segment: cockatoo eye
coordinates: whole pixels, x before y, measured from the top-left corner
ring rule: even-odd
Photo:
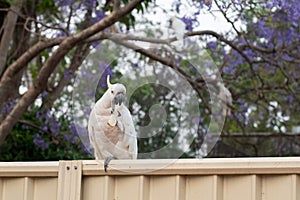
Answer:
[[[112,95],[114,92],[112,89],[111,91]]]

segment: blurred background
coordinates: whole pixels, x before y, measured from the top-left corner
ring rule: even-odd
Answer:
[[[92,105],[106,90],[106,75],[112,75],[112,83],[121,82],[131,91],[127,99],[127,105],[132,113],[138,134],[139,158],[175,158],[285,156],[300,156],[300,26],[300,4],[295,0],[265,0],[259,1],[229,0],[170,0],[161,2],[153,0],[146,0],[135,5],[129,12],[101,30],[74,42],[70,40],[71,36],[82,33],[112,14],[119,4],[121,8],[135,2],[126,0],[114,1],[78,0],[0,0],[0,161],[32,161],[72,159],[92,159],[93,155],[88,143],[87,122]],[[221,130],[214,134],[209,131],[213,115],[220,120]],[[213,98],[217,98],[222,110],[213,110]],[[205,147],[211,141],[217,144],[211,149]],[[219,83],[215,83],[217,75],[223,80]],[[216,86],[210,91],[210,85]],[[157,151],[167,147],[166,151]],[[183,87],[180,83],[188,84]]]

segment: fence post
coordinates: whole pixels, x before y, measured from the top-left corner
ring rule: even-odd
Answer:
[[[57,200],[80,200],[81,196],[81,191],[82,171],[82,161],[59,161],[58,185],[57,196]]]

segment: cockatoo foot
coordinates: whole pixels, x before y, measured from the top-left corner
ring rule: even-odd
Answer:
[[[104,171],[107,172],[107,168],[110,161],[117,158],[113,157],[114,156],[108,156],[110,157],[106,157],[104,161]]]

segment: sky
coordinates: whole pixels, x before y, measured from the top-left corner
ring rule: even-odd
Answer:
[[[211,9],[212,12],[213,10],[213,14],[206,12],[205,7],[204,9],[199,16],[199,20],[198,20],[200,23],[199,27],[196,28],[196,30],[212,30],[220,33],[221,32],[227,31],[231,29],[231,26],[222,15],[221,13],[217,11],[217,7],[215,3],[213,3]],[[171,11],[167,14],[163,12],[164,11],[158,9],[157,11],[157,15],[151,16],[153,20],[161,21],[161,19],[171,18],[169,17],[172,16]],[[166,0],[162,1],[157,1],[157,5],[160,7],[164,8],[165,10],[169,11],[172,9],[171,7],[173,0]],[[194,13],[195,10],[191,10],[191,8],[183,5],[181,11],[187,10],[185,11],[187,12],[182,12],[181,16],[177,17],[181,17],[184,15],[188,15]]]

